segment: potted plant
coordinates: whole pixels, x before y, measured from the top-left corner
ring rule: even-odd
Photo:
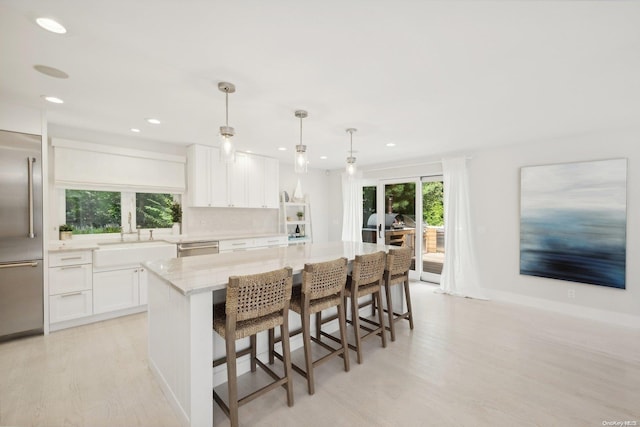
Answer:
[[[296,215],[297,215],[299,221],[302,221],[304,217],[304,212],[302,211],[298,211]]]
[[[177,202],[173,202],[170,207],[171,211],[172,221],[174,225],[172,229],[173,234],[181,234],[181,226],[182,214],[181,205]]]
[[[72,238],[72,234],[73,228],[72,226],[65,224],[63,224],[59,226],[59,239],[62,240],[68,240]]]

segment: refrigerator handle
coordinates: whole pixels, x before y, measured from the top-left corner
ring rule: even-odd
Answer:
[[[29,230],[28,237],[33,239],[35,237],[34,232],[34,208],[33,185],[33,163],[37,160],[34,158],[28,156],[28,199],[29,207],[28,205],[29,213]]]
[[[4,264],[0,264],[0,269],[8,268],[27,267],[36,267],[38,266],[38,262],[33,261],[35,262],[24,262],[18,263]]]

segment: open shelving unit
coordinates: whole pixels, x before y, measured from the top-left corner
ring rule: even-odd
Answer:
[[[280,217],[281,215],[281,233],[287,233],[289,245],[312,243],[312,228],[310,207],[308,202],[281,202]],[[303,213],[299,217],[298,213]],[[299,233],[295,232],[299,229]]]

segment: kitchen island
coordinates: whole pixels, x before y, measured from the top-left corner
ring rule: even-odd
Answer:
[[[351,262],[359,255],[388,250],[388,246],[369,243],[341,242],[330,242],[241,252],[197,256],[145,263],[149,271],[148,326],[149,366],[156,376],[165,394],[184,426],[211,426],[213,409],[212,387],[226,381],[226,370],[214,373],[212,366],[213,359],[224,354],[224,341],[212,332],[213,303],[224,301],[226,288],[229,276],[260,273],[290,266],[295,276],[301,274],[305,263],[323,262],[345,256]],[[238,374],[249,370],[248,364],[238,363]],[[292,340],[292,349],[297,345]],[[258,352],[267,350],[259,347]]]

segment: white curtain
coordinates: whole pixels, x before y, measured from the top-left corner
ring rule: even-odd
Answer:
[[[440,292],[458,296],[486,299],[485,293],[480,285],[477,271],[473,232],[471,225],[471,215],[469,187],[466,164],[466,158],[443,159],[445,231],[445,257],[440,284]]]
[[[342,177],[343,215],[342,241],[349,241],[362,242],[363,208],[363,199],[361,182],[361,178],[359,174],[355,176],[350,176],[343,172]]]

